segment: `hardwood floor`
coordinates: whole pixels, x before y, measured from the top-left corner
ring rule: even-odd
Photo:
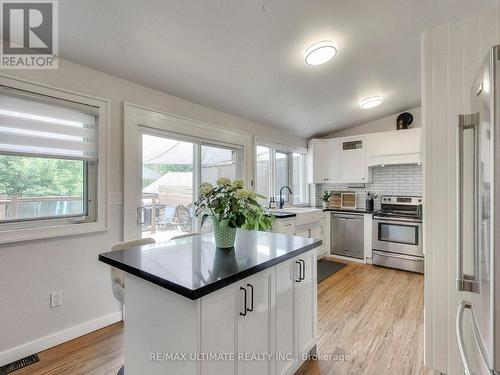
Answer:
[[[308,361],[298,370],[297,375],[355,374],[360,375],[396,374],[403,375],[434,374],[423,367],[423,276],[411,273],[354,263],[350,264],[318,285],[318,355],[348,355],[350,359],[344,361],[324,360]],[[15,373],[17,375],[26,374],[115,375],[123,363],[123,324],[119,323],[39,353],[40,362]]]
[[[40,362],[34,364],[13,373],[13,375],[51,375],[55,374],[60,375],[109,375],[116,375],[123,364],[123,323],[121,322],[91,333],[68,342],[39,353]]]
[[[433,372],[425,369],[423,365],[423,275],[350,262],[349,265],[318,285],[318,345],[317,350],[319,354],[340,354],[349,355],[350,361],[310,361],[304,364],[296,375],[339,374],[373,375],[377,374],[433,374]]]

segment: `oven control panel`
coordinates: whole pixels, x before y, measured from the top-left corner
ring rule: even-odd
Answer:
[[[422,205],[423,203],[423,198],[421,197],[398,196],[382,196],[381,199],[381,203],[383,204],[404,205]]]

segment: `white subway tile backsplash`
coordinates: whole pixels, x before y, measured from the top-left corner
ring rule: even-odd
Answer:
[[[321,195],[324,190],[351,191],[358,193],[358,208],[365,209],[366,191],[372,191],[379,195],[411,195],[418,196],[422,195],[422,167],[418,165],[393,165],[395,166],[376,167],[372,168],[372,182],[364,187],[349,187],[345,184],[312,184],[310,190],[310,199],[311,205],[321,206]],[[380,198],[375,199],[375,209],[380,209]]]

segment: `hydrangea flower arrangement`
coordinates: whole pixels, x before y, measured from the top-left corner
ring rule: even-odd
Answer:
[[[232,181],[228,178],[222,177],[217,180],[217,185],[214,186],[209,183],[202,183],[199,188],[199,195],[198,200],[194,203],[196,208],[195,215],[201,217],[202,225],[208,219],[212,220],[217,247],[224,248],[234,247],[236,228],[241,228],[251,230],[267,230],[271,228],[275,218],[266,213],[263,208],[257,201],[258,197],[265,199],[265,197],[245,188],[243,180],[236,180]]]

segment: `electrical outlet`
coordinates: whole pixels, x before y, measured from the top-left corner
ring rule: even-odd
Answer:
[[[50,307],[53,308],[57,307],[62,305],[62,291],[55,291],[50,293]]]

